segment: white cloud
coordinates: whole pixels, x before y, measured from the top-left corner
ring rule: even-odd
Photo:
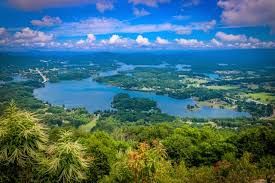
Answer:
[[[133,8],[133,13],[136,17],[140,17],[150,15],[150,12],[147,11],[143,8],[139,10],[138,8]]]
[[[164,32],[162,31],[171,32],[175,32],[178,34],[191,34],[193,30],[207,31],[214,28],[216,21],[214,20],[207,22],[198,22],[187,25],[186,26],[173,24],[168,23],[158,24],[147,24],[129,25],[123,26],[120,30],[121,32],[130,33],[138,33],[157,32]]]
[[[162,45],[166,45],[170,43],[167,39],[164,39],[160,37],[157,37],[155,42],[158,44]]]
[[[173,17],[173,18],[180,21],[181,20],[186,20],[190,18],[190,16],[184,15],[176,15],[174,16]]]
[[[4,39],[0,39],[0,45],[5,45],[7,42],[8,41]]]
[[[45,9],[49,8],[68,7],[79,6],[92,4],[96,5],[97,10],[101,12],[103,12],[107,10],[112,10],[114,7],[114,0],[8,0],[8,3],[19,9],[22,9],[28,11],[33,11]]]
[[[5,28],[4,27],[0,27],[0,36],[2,36],[6,34],[7,32]]]
[[[249,37],[248,40],[249,42],[254,43],[259,43],[261,41],[259,39],[251,37]]]
[[[275,47],[275,43],[271,41],[262,41],[257,38],[251,37],[249,37],[243,34],[227,34],[223,32],[217,32],[215,36],[216,37],[212,39],[211,42],[213,46],[221,47],[240,48],[273,48]]]
[[[235,37],[239,35],[233,35],[234,40],[230,34],[230,39],[220,39],[215,37],[208,41],[204,41],[195,39],[189,39],[179,38],[172,41],[160,37],[156,37],[155,41],[151,43],[148,38],[138,35],[136,39],[132,39],[123,37],[117,34],[113,34],[109,39],[105,39],[97,41],[95,36],[91,33],[87,35],[86,39],[81,39],[76,41],[72,40],[66,40],[65,42],[53,40],[51,36],[46,34],[42,32],[32,30],[28,28],[25,28],[18,32],[8,39],[0,39],[0,45],[9,48],[26,48],[49,49],[57,49],[64,50],[68,49],[73,50],[93,50],[97,49],[99,50],[118,49],[122,48],[129,49],[177,49],[181,48],[186,49],[194,49],[217,48],[221,49],[226,48],[234,49],[238,49],[271,48],[275,48],[275,41],[262,41],[257,38],[245,36],[246,38],[244,42],[242,39],[235,39]],[[245,35],[239,36],[241,37]],[[47,39],[44,37],[48,37]]]
[[[51,41],[52,43],[54,38],[52,34],[47,34],[43,32],[33,30],[28,27],[25,28],[21,29],[21,31],[15,32],[13,35],[9,34],[6,32],[4,37],[1,39],[0,40],[1,44],[3,44],[8,48],[18,48],[22,47],[23,48],[27,47],[32,48],[37,48],[46,47]]]
[[[172,25],[168,23],[166,24],[144,24],[132,25],[128,25],[121,27],[121,29],[117,31],[119,31],[127,33],[141,33],[154,32],[169,31],[173,31],[172,29]]]
[[[114,47],[124,47],[129,48],[133,46],[134,42],[134,40],[128,38],[124,38],[118,35],[115,34],[113,35],[108,39],[101,40],[100,45],[97,46],[104,48],[108,48],[109,46]]]
[[[114,7],[113,1],[103,0],[101,0],[97,2],[96,5],[97,10],[101,12],[102,13],[106,11],[107,10],[112,10]]]
[[[203,42],[196,39],[185,39],[181,38],[183,39],[175,39],[176,42],[180,45],[184,47],[203,47],[205,46]]]
[[[109,40],[109,44],[114,44],[122,42],[121,41],[121,40],[120,36],[116,35],[112,35],[110,39]]]
[[[233,47],[238,48],[275,48],[275,42],[271,41],[261,41],[258,39],[250,37],[246,42],[238,42],[234,44],[233,43]]]
[[[182,5],[184,8],[194,6],[196,6],[200,4],[200,0],[182,0]]]
[[[210,20],[212,21],[200,22],[196,22],[191,24],[191,28],[194,30],[201,30],[205,32],[206,32],[212,29],[216,26],[216,20]]]
[[[190,34],[193,30],[202,31],[207,31],[214,28],[216,24],[215,20],[204,22],[198,22],[186,25],[180,25],[168,23],[154,24],[136,24],[134,25],[117,19],[111,18],[93,18],[95,17],[77,22],[64,23],[60,26],[53,29],[53,33],[56,35],[69,36],[67,37],[76,36],[82,36],[88,34],[92,30],[94,34],[107,34],[130,33],[140,33],[138,34],[153,32],[175,32],[178,34]]]
[[[1,27],[0,28],[0,45],[6,45],[9,41],[9,35],[6,29],[7,28]]]
[[[159,4],[169,3],[171,1],[169,0],[129,0],[128,2],[133,4],[136,5],[140,5],[138,4],[145,5],[151,7],[158,7]]]
[[[211,43],[215,46],[219,47],[223,46],[223,43],[219,41],[214,38],[211,40]]]
[[[223,32],[217,32],[215,36],[217,38],[222,41],[227,42],[243,42],[247,41],[247,37],[244,35],[239,35],[227,34]]]
[[[273,41],[264,41],[262,42],[256,43],[255,45],[259,48],[275,48],[275,42]]]
[[[96,40],[96,36],[95,38],[94,34],[91,34],[91,33],[87,35],[87,42],[90,43],[94,42]]]
[[[53,40],[53,36],[52,34],[48,35],[43,32],[39,31],[35,31],[27,27],[28,28],[24,28],[20,31],[15,33],[14,38],[14,42],[22,44],[29,44],[31,43],[41,45],[39,44],[43,45],[43,43],[45,43],[49,42]]]
[[[267,25],[271,27],[274,32],[275,30],[275,1],[273,0],[219,0],[217,5],[223,9],[221,16],[222,22],[230,26],[258,26]]]
[[[109,44],[123,44],[127,43],[127,40],[120,37],[121,36],[116,35],[112,35],[110,39],[109,40]]]
[[[55,17],[45,16],[41,19],[43,20],[32,20],[31,23],[32,25],[37,26],[52,26],[57,25],[62,23],[61,19],[59,17]]]
[[[82,39],[78,41],[75,43],[78,45],[82,45],[86,42]]]
[[[74,47],[73,43],[69,42],[64,42],[62,45],[62,47],[67,48],[74,48]]]
[[[81,39],[79,40],[75,43],[77,47],[85,48],[89,48],[90,46],[94,46],[95,44],[96,37],[92,34],[90,32],[88,35],[87,33],[87,37],[84,41],[84,39]]]
[[[138,35],[136,39],[136,43],[141,46],[146,46],[150,45],[150,43],[148,39],[148,38],[143,37],[142,35]]]
[[[53,48],[58,48],[62,47],[62,44],[59,42],[51,41],[53,42],[48,43],[48,47]]]
[[[80,22],[74,22],[64,23],[60,26],[54,29],[53,28],[53,33],[57,35],[61,35],[70,37],[71,36],[80,36],[87,35],[92,30],[94,35],[99,34],[117,33],[116,32],[116,30],[125,25],[124,24],[124,23],[116,19],[110,18],[89,18],[89,19],[78,21]]]

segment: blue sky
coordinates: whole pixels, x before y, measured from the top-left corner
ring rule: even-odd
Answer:
[[[153,50],[158,49],[167,50],[190,49],[220,49],[275,48],[275,0],[174,0],[46,0],[4,0],[0,2],[0,50],[84,50]]]

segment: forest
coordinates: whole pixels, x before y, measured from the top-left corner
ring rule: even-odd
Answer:
[[[108,118],[104,123],[108,123],[111,127],[100,125],[88,133],[69,124],[62,127],[51,126],[42,122],[34,113],[18,108],[12,100],[6,107],[0,119],[0,145],[0,182],[136,182],[210,182],[255,182],[263,180],[274,182],[275,164],[275,139],[274,126],[263,126],[242,128],[238,130],[226,129],[216,129],[210,125],[196,126],[179,122],[148,124],[123,124],[117,125],[115,119]]]
[[[87,57],[96,59],[91,65],[86,56],[64,56],[64,62],[57,56],[48,58],[0,55],[4,61],[0,63],[1,68],[0,81],[0,182],[53,182],[130,183],[228,183],[275,182],[275,126],[273,113],[274,107],[274,76],[269,70],[263,71],[255,67],[250,68],[251,72],[243,71],[236,66],[232,66],[233,72],[226,69],[219,69],[221,79],[213,79],[198,72],[202,70],[201,66],[197,65],[192,66],[195,71],[175,71],[173,64],[164,69],[148,66],[125,71],[120,71],[115,75],[102,77],[101,72],[112,71],[120,66],[109,57],[118,59],[125,57],[125,62],[134,63],[138,61],[130,57],[106,53],[97,54]],[[207,105],[211,109],[231,109],[248,112],[252,117],[222,118],[211,118],[181,117],[167,114],[161,110],[157,102],[152,99],[133,96],[127,93],[118,93],[112,97],[111,109],[91,112],[83,106],[71,107],[65,105],[55,105],[50,102],[43,101],[34,96],[34,90],[45,87],[49,83],[57,84],[64,81],[80,81],[90,76],[101,85],[118,86],[133,91],[141,91],[149,88],[158,95],[166,95],[174,100],[192,97],[197,103],[186,105],[187,112],[196,112]],[[44,83],[37,69],[49,79],[48,83]],[[216,67],[207,69],[213,73],[217,71]],[[261,77],[266,79],[260,83],[257,78]],[[90,92],[96,92],[95,88],[88,88]],[[99,64],[100,59],[105,60],[104,64]],[[254,80],[246,78],[246,73],[248,78],[254,76]],[[22,76],[17,81],[15,76]],[[90,103],[95,102],[87,98]]]

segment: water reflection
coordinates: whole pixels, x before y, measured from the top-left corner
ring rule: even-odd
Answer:
[[[111,109],[111,103],[114,96],[119,93],[127,93],[133,97],[139,97],[148,98],[156,101],[160,109],[165,113],[172,115],[184,117],[211,118],[229,118],[249,116],[249,114],[245,112],[237,112],[232,110],[224,109],[219,109],[207,107],[203,107],[195,111],[190,111],[187,109],[187,105],[193,105],[197,102],[191,99],[180,100],[165,96],[156,95],[155,93],[134,91],[125,90],[118,87],[101,84],[96,82],[90,78],[79,81],[64,81],[57,83],[46,83],[45,87],[34,90],[34,96],[37,98],[55,105],[64,105],[68,108],[79,107],[84,107],[90,112],[94,112],[98,110],[107,110]]]

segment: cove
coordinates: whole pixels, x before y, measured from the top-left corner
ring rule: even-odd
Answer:
[[[98,110],[108,110],[112,109],[111,104],[113,98],[116,94],[121,93],[126,93],[133,97],[137,97],[148,98],[153,100],[157,102],[158,106],[162,112],[175,116],[183,117],[206,118],[229,118],[246,117],[250,117],[250,114],[246,112],[238,112],[233,110],[212,108],[204,106],[199,109],[195,111],[190,111],[186,108],[188,104],[193,105],[197,102],[191,99],[175,99],[167,96],[159,95],[154,94],[156,93],[148,92],[132,91],[113,86],[103,84],[96,82],[91,78],[82,80],[76,81],[77,80],[64,81],[57,83],[46,83],[45,87],[39,88],[34,90],[34,96],[39,99],[45,102],[48,102],[54,105],[64,105],[68,108],[80,107],[84,107],[90,112],[94,112]]]

